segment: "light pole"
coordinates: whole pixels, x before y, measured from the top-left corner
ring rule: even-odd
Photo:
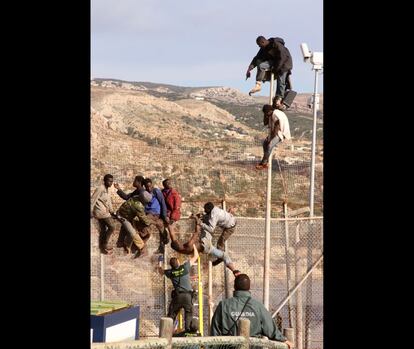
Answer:
[[[323,52],[311,52],[308,48],[306,43],[301,43],[301,50],[306,63],[309,59],[314,68],[311,69],[315,70],[314,90],[313,97],[313,126],[312,143],[311,166],[310,189],[309,195],[310,209],[310,217],[314,217],[314,187],[315,169],[316,147],[316,140],[317,118],[317,113],[319,105],[319,95],[317,94],[318,76],[319,71],[323,69]]]
[[[308,48],[307,44],[303,43],[301,45],[301,49],[305,62],[309,60],[313,67],[312,69],[315,70],[314,90],[313,97],[313,130],[312,139],[311,172],[309,198],[310,206],[310,217],[314,217],[314,199],[315,177],[316,142],[317,120],[317,112],[319,105],[319,95],[317,94],[318,76],[319,71],[323,68],[323,52],[311,52]],[[310,340],[309,316],[310,310],[307,305],[305,315],[305,337],[304,339],[305,349],[309,348]],[[312,247],[311,240],[308,236],[307,247],[307,259],[308,269],[312,263]],[[312,276],[308,279],[306,293],[311,306],[312,305]],[[298,349],[302,348],[303,343],[299,343]]]

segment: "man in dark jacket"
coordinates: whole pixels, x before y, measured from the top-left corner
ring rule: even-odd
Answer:
[[[285,41],[281,38],[271,38],[267,39],[260,35],[255,41],[260,48],[258,52],[251,62],[246,73],[246,79],[250,77],[250,71],[256,67],[257,67],[256,81],[256,86],[248,93],[250,95],[261,90],[262,81],[266,81],[266,70],[271,70],[275,75],[277,80],[276,97],[275,102],[277,106],[281,106],[283,97],[285,93],[287,78],[291,73],[291,69],[293,68],[292,58],[289,51],[285,46]]]
[[[212,319],[211,332],[212,336],[237,336],[237,321],[241,318],[246,318],[250,320],[250,336],[255,337],[266,336],[271,340],[280,341],[285,343],[292,349],[292,343],[288,341],[282,334],[277,327],[271,316],[270,312],[264,307],[262,303],[251,297],[250,288],[250,278],[245,274],[240,274],[235,278],[234,285],[234,290],[233,297],[222,300],[218,305],[215,311]]]
[[[114,186],[117,190],[117,193],[122,199],[127,200],[133,196],[138,195],[143,191],[145,190],[143,186],[144,177],[139,175],[134,178],[133,184],[132,184],[134,188],[137,188],[132,192],[128,194],[127,194],[123,191],[121,189],[118,183],[115,183]]]

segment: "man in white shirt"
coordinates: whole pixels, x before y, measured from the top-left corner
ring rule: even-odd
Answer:
[[[260,170],[268,168],[268,163],[270,155],[273,149],[278,143],[282,142],[286,139],[290,139],[291,137],[288,118],[284,112],[275,108],[271,105],[265,104],[262,109],[264,116],[263,121],[265,126],[268,125],[270,133],[263,142],[263,149],[264,153],[261,161],[257,166],[256,164],[256,169]]]
[[[200,224],[201,228],[200,240],[204,249],[204,252],[218,259],[212,263],[214,266],[219,264],[223,260],[225,264],[233,273],[236,277],[241,271],[236,270],[228,252],[224,252],[225,241],[235,232],[236,221],[233,214],[213,205],[213,203],[209,202],[204,205],[205,214],[203,218],[203,222]],[[212,234],[216,227],[222,228],[222,232],[217,244],[217,248],[212,245]]]

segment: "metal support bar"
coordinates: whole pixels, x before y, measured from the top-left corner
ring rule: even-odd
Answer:
[[[100,255],[100,286],[101,290],[100,295],[100,301],[104,301],[104,282],[105,284],[104,275],[104,256],[101,252]]]
[[[310,216],[312,217],[314,214],[314,186],[315,168],[316,148],[317,114],[317,103],[318,105],[317,96],[318,73],[319,69],[315,69],[314,91],[313,98],[313,123],[312,146],[311,168],[310,189]]]
[[[323,255],[321,255],[317,261],[316,261],[312,267],[305,275],[302,279],[295,287],[290,293],[280,304],[277,308],[277,310],[272,314],[272,318],[274,318],[276,315],[281,309],[289,300],[296,292],[300,287],[306,280],[308,277],[323,259]]]
[[[213,287],[212,262],[210,259],[208,262],[208,306],[209,314],[208,329],[210,334],[211,332],[211,322],[213,315],[213,309],[214,305],[213,298]]]

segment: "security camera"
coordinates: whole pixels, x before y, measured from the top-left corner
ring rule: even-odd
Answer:
[[[314,52],[310,60],[313,65],[318,66],[323,66],[323,52]]]
[[[301,45],[301,49],[304,60],[306,62],[311,56],[312,55],[311,52],[308,47],[306,43],[302,43]]]

